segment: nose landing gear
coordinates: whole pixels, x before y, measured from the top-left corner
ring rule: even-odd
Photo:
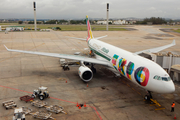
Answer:
[[[151,101],[151,99],[153,99],[150,91],[149,90],[147,95],[145,95],[144,99],[147,101]]]

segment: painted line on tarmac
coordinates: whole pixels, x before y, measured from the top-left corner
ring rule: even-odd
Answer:
[[[31,92],[18,89],[5,86],[0,85],[0,87],[9,89],[18,91],[27,93],[32,94],[34,93]],[[98,116],[100,120],[102,120],[102,118],[96,108],[93,106],[85,105],[88,107],[93,108],[96,112],[96,113]],[[77,103],[70,101],[65,100],[53,97],[49,97],[52,99],[58,100],[71,103],[73,104],[77,104]]]

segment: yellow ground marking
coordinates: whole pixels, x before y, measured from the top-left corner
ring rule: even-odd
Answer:
[[[154,109],[157,110],[162,110],[166,108],[156,108],[158,109]]]
[[[132,87],[124,81],[121,81],[130,88]],[[140,93],[133,88],[132,89],[140,95],[142,94]],[[119,79],[120,81],[120,78]]]
[[[1,60],[0,61],[1,62],[8,60],[17,56],[21,54],[24,54],[22,53],[18,53],[20,54],[16,54],[8,58]],[[28,50],[31,50],[45,44],[46,43],[43,43],[30,49]]]
[[[129,84],[125,84],[129,87],[131,86]]]

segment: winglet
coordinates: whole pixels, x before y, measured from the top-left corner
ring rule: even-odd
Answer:
[[[7,49],[5,50],[9,50],[5,45],[3,46]]]

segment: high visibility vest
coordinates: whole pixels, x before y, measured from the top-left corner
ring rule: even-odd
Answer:
[[[173,108],[175,105],[175,103],[173,103],[172,106]]]

